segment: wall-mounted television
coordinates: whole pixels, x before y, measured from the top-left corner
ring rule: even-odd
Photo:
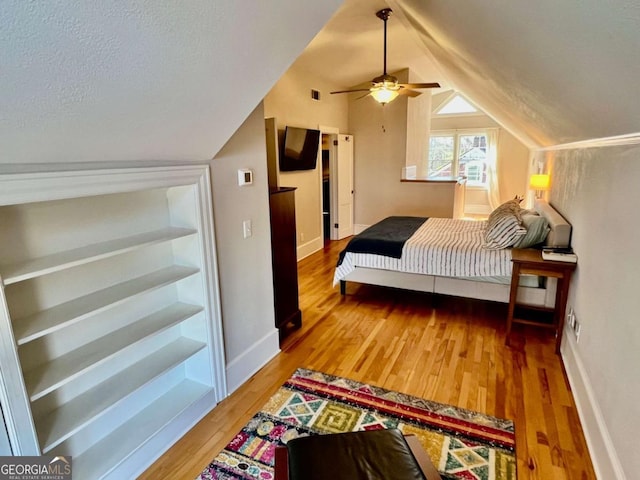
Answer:
[[[320,137],[320,131],[318,130],[287,126],[286,125],[282,150],[279,160],[280,171],[312,170],[316,168],[316,162],[318,153]]]

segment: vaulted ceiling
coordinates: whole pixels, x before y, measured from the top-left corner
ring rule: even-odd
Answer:
[[[463,92],[477,105],[514,133],[529,147],[543,146],[640,132],[640,96],[637,89],[640,76],[640,0],[619,0],[612,2],[597,0],[542,0],[534,2],[499,0],[488,3],[482,0],[469,0],[463,3],[416,0],[347,0],[296,61],[305,68],[346,87],[369,80],[382,72],[382,22],[374,16],[376,11],[388,5],[395,11],[388,24],[389,72],[408,67],[424,81],[435,81]]]
[[[255,1],[251,8],[236,0],[196,0],[181,4],[148,0],[70,2],[63,0],[32,2],[5,0],[2,5],[0,100],[0,163],[207,159],[216,154],[295,59],[311,71],[327,76],[334,84],[346,87],[369,80],[382,72],[382,25],[374,12],[388,5],[395,11],[389,22],[389,72],[408,67],[424,81],[436,81],[457,89],[531,147],[640,132],[640,0],[538,0],[534,2],[507,0],[451,2],[428,0],[344,0],[293,0]]]
[[[100,0],[50,0],[44,1],[2,0],[0,14],[0,163],[80,162],[145,160],[154,161],[208,160],[219,151],[261,101],[273,85],[338,8],[342,0],[271,0],[267,2],[240,2],[236,0],[190,0],[184,3],[149,0],[104,1]]]

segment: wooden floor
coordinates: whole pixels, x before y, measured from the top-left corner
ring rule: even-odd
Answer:
[[[144,479],[194,479],[217,453],[223,448],[296,368],[305,367],[481,412],[515,421],[518,480],[595,479],[575,404],[559,357],[554,352],[554,340],[548,330],[515,326],[511,348],[504,345],[506,305],[350,284],[344,298],[330,285],[337,255],[345,242],[330,242],[325,249],[299,262],[299,275],[303,328],[289,335],[282,344],[282,352],[239,389],[221,403],[140,477]]]

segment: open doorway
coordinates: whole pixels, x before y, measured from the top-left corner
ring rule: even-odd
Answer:
[[[325,243],[331,239],[331,171],[330,166],[331,152],[332,138],[336,135],[322,134],[322,141],[322,208],[323,230],[323,239]]]
[[[353,153],[354,141],[353,136],[341,134],[334,130],[321,127],[322,136],[321,141],[321,183],[323,235],[324,242],[341,239],[353,234],[354,214],[354,193],[353,188],[354,162]]]

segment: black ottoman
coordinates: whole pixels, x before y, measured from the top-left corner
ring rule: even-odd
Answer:
[[[387,429],[312,436],[296,438],[288,442],[286,447],[279,447],[276,451],[275,480],[281,480],[442,480],[415,437],[409,437],[409,442],[398,429]]]

